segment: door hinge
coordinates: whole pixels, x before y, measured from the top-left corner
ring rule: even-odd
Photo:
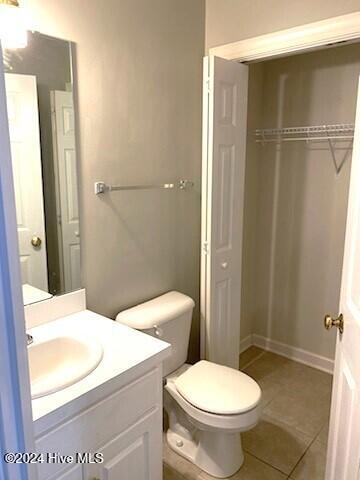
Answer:
[[[210,93],[211,89],[210,82],[210,77],[207,77],[205,81],[206,87],[207,92]]]
[[[209,243],[208,241],[204,241],[203,244],[203,253],[206,255],[210,254],[209,253]]]

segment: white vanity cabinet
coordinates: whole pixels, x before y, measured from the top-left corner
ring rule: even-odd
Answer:
[[[49,338],[71,336],[76,339],[83,339],[85,334],[101,344],[103,356],[98,366],[81,380],[52,394],[32,400],[36,451],[46,459],[49,454],[58,454],[58,461],[38,463],[38,480],[162,480],[162,401],[163,395],[162,362],[170,355],[171,345],[87,310],[78,312],[35,327],[29,330],[35,342],[42,342]],[[103,454],[103,463],[94,463],[100,458],[94,454]],[[91,455],[86,460],[76,454]]]
[[[161,365],[158,365],[114,391],[109,392],[106,396],[95,403],[87,406],[69,419],[65,419],[52,429],[36,439],[36,448],[38,453],[58,453],[63,456],[68,455],[76,458],[76,453],[91,453],[91,462],[82,464],[45,463],[38,466],[39,480],[160,480],[162,476],[162,372]],[[103,455],[103,463],[96,463],[95,453]]]

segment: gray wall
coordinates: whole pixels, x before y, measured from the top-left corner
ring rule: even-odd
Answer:
[[[190,358],[197,358],[199,345],[199,265],[200,213],[202,58],[204,49],[204,2],[200,0],[111,0],[104,2],[81,0],[27,0],[27,7],[33,20],[33,28],[48,34],[71,40],[76,43],[79,106],[81,175],[81,227],[83,272],[89,308],[111,317],[122,309],[172,289],[177,289],[191,295],[197,303],[192,335]],[[194,192],[156,191],[113,193],[100,199],[93,194],[93,183],[99,179],[111,183],[148,183],[169,181],[183,176],[196,182]]]
[[[249,112],[253,111],[249,124],[249,144],[247,162],[253,164],[249,168],[252,175],[246,185],[248,202],[246,215],[252,219],[250,224],[253,229],[256,216],[256,248],[249,241],[243,253],[255,273],[249,278],[249,269],[244,271],[244,283],[249,285],[243,297],[243,310],[248,313],[242,319],[242,334],[247,334],[252,325],[252,332],[330,358],[334,355],[335,333],[324,331],[322,320],[326,312],[336,315],[338,311],[351,155],[347,159],[340,173],[336,175],[328,144],[283,143],[280,150],[273,145],[255,146],[252,137],[253,127],[262,128],[354,122],[358,79],[360,72],[360,45],[356,44],[262,63],[250,67],[253,79],[253,89],[249,101]],[[340,163],[345,151],[338,149],[337,158]],[[245,237],[255,234],[245,230]]]
[[[359,10],[359,0],[353,0],[270,0],[206,0],[206,50],[210,47],[216,46],[275,31],[350,13]]]

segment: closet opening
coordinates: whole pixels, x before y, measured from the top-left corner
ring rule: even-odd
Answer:
[[[327,332],[322,321],[325,312],[336,318],[339,305],[357,93],[360,70],[360,44],[347,44],[327,49],[250,64],[249,78],[243,233],[240,340],[240,368],[258,382],[262,390],[263,416],[257,427],[243,434],[243,449],[294,479],[307,478],[324,479],[336,335],[336,329]],[[276,437],[277,447],[272,447],[272,439]]]

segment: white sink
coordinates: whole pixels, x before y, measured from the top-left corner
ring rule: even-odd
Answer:
[[[103,355],[103,349],[100,343],[94,339],[86,338],[79,340],[77,338],[69,336],[60,336],[52,338],[46,339],[37,343],[35,336],[33,344],[28,347],[31,387],[31,394],[33,399],[45,396],[65,388],[77,382],[85,377],[89,374],[98,366],[102,359]]]

